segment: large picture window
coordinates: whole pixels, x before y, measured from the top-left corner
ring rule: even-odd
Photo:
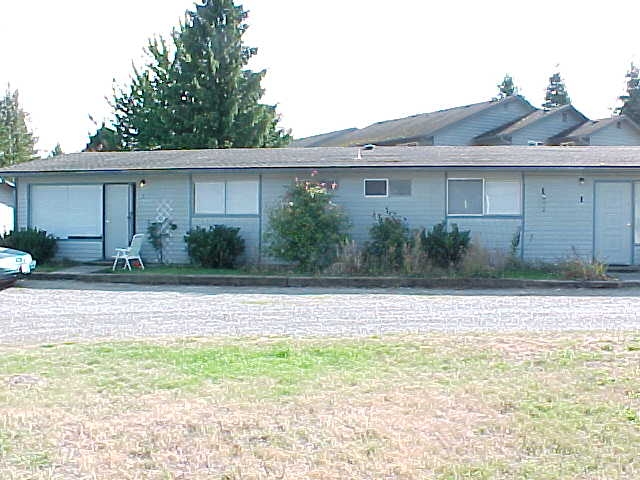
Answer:
[[[100,238],[103,234],[103,190],[102,185],[32,185],[30,192],[30,211],[31,217],[30,226],[45,230],[58,238]]]
[[[258,214],[258,182],[254,180],[235,180],[231,181],[207,182],[194,182],[194,206],[195,214],[202,215],[254,215]]]
[[[521,183],[517,180],[486,180],[481,178],[473,179],[449,179],[447,193],[447,215],[471,215],[475,216],[490,215],[520,215],[522,207],[521,196]]]

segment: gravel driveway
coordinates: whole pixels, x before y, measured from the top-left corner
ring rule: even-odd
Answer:
[[[496,331],[601,329],[640,330],[640,289],[602,290],[466,291],[444,291],[401,289],[395,290],[299,289],[150,286],[115,284],[88,284],[70,281],[21,280],[17,286],[0,292],[0,308],[3,313],[0,344],[19,344],[87,339],[215,335],[351,336],[390,333],[440,331]]]

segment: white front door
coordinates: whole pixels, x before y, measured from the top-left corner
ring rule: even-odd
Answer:
[[[130,184],[105,184],[104,215],[104,249],[106,259],[111,258],[115,253],[115,248],[124,248],[128,246],[132,235],[132,188]]]
[[[630,265],[632,261],[632,182],[597,182],[595,189],[595,220],[594,258],[609,264]]]

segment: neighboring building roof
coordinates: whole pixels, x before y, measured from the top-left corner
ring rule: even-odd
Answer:
[[[289,145],[289,147],[314,147],[323,146],[323,144],[329,141],[332,141],[349,133],[353,132],[357,130],[357,128],[350,128],[347,129],[331,132],[298,139],[293,140]]]
[[[576,128],[564,133],[558,137],[560,137],[567,140],[579,137],[587,137],[600,130],[622,120],[626,120],[627,121],[640,132],[640,127],[631,119],[623,115],[620,115],[609,118],[590,121],[585,122]]]
[[[362,129],[324,141],[316,146],[355,146],[369,144],[383,145],[388,144],[408,143],[431,136],[438,131],[485,110],[504,103],[518,101],[533,107],[521,96],[510,96],[500,100],[494,100],[432,112],[415,115],[398,119],[384,121],[376,123]]]
[[[201,150],[114,152],[90,152],[70,154],[18,164],[4,169],[0,173],[16,176],[41,173],[159,171],[165,170],[180,171],[193,171],[205,169],[263,169],[286,168],[422,167],[443,168],[640,168],[640,147],[550,147],[506,146],[490,147],[468,146],[408,147],[396,146],[392,147],[378,147],[373,150],[363,150],[352,147],[337,147],[257,149],[223,149]]]
[[[538,109],[519,119],[511,123],[480,135],[476,139],[477,143],[493,138],[509,136],[546,118],[570,111],[574,112],[585,121],[589,119],[576,109],[570,104],[550,109]]]

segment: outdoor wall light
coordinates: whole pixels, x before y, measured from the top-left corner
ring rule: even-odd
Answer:
[[[584,185],[585,181],[585,178],[584,177],[580,177],[578,180],[580,185]]]
[[[139,185],[140,188],[144,188],[146,184],[146,180],[145,179],[141,179],[143,180],[140,180],[138,185]]]

